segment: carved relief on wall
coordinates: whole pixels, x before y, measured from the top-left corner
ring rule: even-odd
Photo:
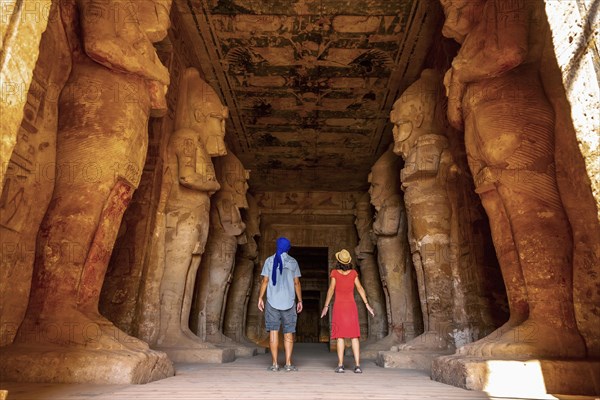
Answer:
[[[36,102],[31,96],[31,93],[38,91],[41,87],[29,87],[35,79],[34,74],[41,46],[41,39],[49,21],[56,20],[56,8],[50,0],[4,0],[1,5],[0,15],[2,19],[0,26],[1,49],[3,54],[0,67],[0,79],[2,83],[2,94],[0,98],[0,104],[2,111],[0,118],[0,124],[3,130],[0,145],[0,187],[4,184],[5,178],[13,150],[17,144],[23,119],[28,120],[37,113],[31,114]],[[55,89],[59,91],[53,94],[58,95],[63,84],[58,78]],[[29,110],[29,115],[25,114],[25,107]],[[51,86],[54,82],[45,82]],[[38,75],[38,83],[41,75]]]
[[[261,192],[256,195],[256,199],[259,206],[265,212],[272,212],[290,214],[352,214],[354,209],[356,199],[360,197],[362,193],[356,192]]]

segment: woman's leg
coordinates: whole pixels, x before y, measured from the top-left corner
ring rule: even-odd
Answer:
[[[337,338],[337,348],[338,362],[338,366],[342,366],[343,364],[344,353],[345,343],[344,338]]]
[[[359,338],[352,338],[351,341],[352,349],[355,361],[355,366],[360,366],[360,345]]]

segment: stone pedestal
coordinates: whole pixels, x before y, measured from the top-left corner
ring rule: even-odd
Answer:
[[[379,351],[377,357],[376,364],[385,368],[392,368],[411,369],[429,371],[431,370],[431,362],[438,357],[452,354],[454,352],[430,351],[400,350],[402,351]]]
[[[144,351],[116,350],[100,350],[80,348],[53,346],[42,346],[10,345],[2,349],[0,360],[0,375],[3,380],[22,382],[67,383],[122,384],[142,384],[166,378],[174,375],[173,365],[165,353],[148,349]]]
[[[600,360],[563,360],[529,359],[516,360],[490,359],[452,355],[437,358],[431,363],[431,376],[433,380],[471,390],[486,391],[490,396],[515,397],[536,397],[547,393],[577,395],[600,395]]]
[[[251,357],[257,355],[257,348],[252,346],[246,346],[238,343],[224,344],[223,345],[212,343],[218,347],[225,350],[233,350],[236,358],[241,357]]]
[[[361,349],[360,355],[361,359],[376,360],[378,359],[378,356],[381,351],[382,353],[382,350],[373,350]],[[335,351],[335,348],[334,350],[331,351]]]
[[[236,351],[232,348],[215,348],[197,349],[171,347],[167,348],[158,348],[156,349],[166,353],[173,362],[180,363],[199,363],[203,364],[214,363],[225,363],[234,361],[236,357]]]

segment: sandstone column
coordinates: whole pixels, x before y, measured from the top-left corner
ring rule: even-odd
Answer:
[[[98,313],[98,301],[106,269],[123,214],[139,181],[146,155],[148,119],[150,115],[160,116],[167,109],[164,95],[169,79],[167,70],[158,60],[152,41],[161,39],[167,34],[169,2],[161,1],[140,3],[91,0],[61,2],[61,16],[72,55],[72,68],[67,83],[60,96],[57,148],[56,157],[58,168],[53,196],[40,230],[30,299],[25,319],[17,334],[13,348],[3,351],[3,356],[9,356],[2,365],[2,374],[4,378],[28,381],[138,383],[162,378],[173,374],[172,364],[163,353],[150,350],[147,344],[125,334]],[[113,12],[120,7],[131,7],[126,19],[123,13]]]
[[[410,257],[410,253],[407,235],[407,222],[403,199],[400,191],[399,168],[399,159],[390,148],[379,158],[372,168],[369,178],[371,186],[369,190],[371,201],[377,212],[373,226],[373,231],[377,239],[378,263],[384,291],[386,296],[388,316],[388,335],[379,341],[365,347],[366,350],[388,350],[393,346],[414,338],[420,330],[421,321],[418,309],[418,298],[414,273]]]
[[[383,338],[387,333],[387,316],[385,304],[385,297],[383,293],[381,280],[377,263],[375,248],[372,235],[373,213],[369,194],[365,193],[356,203],[356,218],[355,223],[359,239],[359,243],[355,250],[360,268],[361,280],[366,292],[369,303],[374,309],[375,317],[368,317],[368,334],[367,343],[375,342]]]
[[[168,144],[164,181],[166,196],[165,266],[160,288],[160,328],[156,346],[167,353],[176,362],[218,362],[231,361],[234,355],[214,347],[195,335],[189,328],[190,309],[196,276],[207,239],[209,228],[210,196],[220,188],[210,156],[222,156],[226,154],[224,142],[225,126],[228,110],[221,102],[217,94],[199,75],[196,69],[188,68],[182,77],[176,113],[175,129]]]

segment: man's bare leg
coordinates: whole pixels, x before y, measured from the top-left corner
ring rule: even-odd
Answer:
[[[284,344],[285,356],[286,360],[285,365],[292,365],[291,358],[293,350],[294,340],[294,333],[285,333],[284,336]]]
[[[270,331],[270,340],[269,344],[270,350],[272,357],[272,364],[274,365],[278,365],[277,359],[278,357],[278,346],[279,332],[278,330],[276,331]],[[286,349],[286,354],[287,352],[287,347]]]

